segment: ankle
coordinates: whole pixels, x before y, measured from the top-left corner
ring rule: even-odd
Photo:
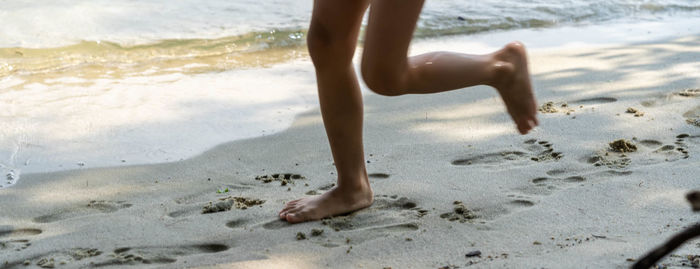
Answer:
[[[516,73],[516,65],[525,51],[523,44],[519,42],[511,42],[499,50],[489,55],[489,65],[491,76],[490,82],[487,84],[498,89],[503,85],[507,85],[513,78]]]
[[[500,60],[494,57],[489,64],[489,71],[491,75],[487,85],[491,86],[495,88],[500,91],[503,85],[507,85],[512,78],[515,72],[515,66],[511,63],[506,61]]]
[[[371,188],[367,178],[356,179],[352,180],[342,180],[339,178],[335,188],[344,192],[353,193],[355,193],[371,191]]]
[[[367,176],[366,175],[362,177],[356,177],[351,180],[347,180],[339,178],[337,184],[334,188],[333,191],[349,198],[353,200],[372,200],[373,192],[369,183]]]
[[[369,186],[369,182],[367,172],[363,165],[360,169],[343,169],[346,170],[350,170],[351,172],[347,172],[341,173],[341,171],[338,171],[337,182],[338,187],[341,185],[350,189],[355,188],[361,189]],[[352,171],[357,171],[353,173]]]

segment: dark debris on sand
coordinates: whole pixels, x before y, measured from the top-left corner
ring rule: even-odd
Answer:
[[[571,107],[566,103],[560,103],[560,105],[555,104],[555,103],[551,101],[545,103],[538,108],[538,111],[544,114],[549,113],[556,113],[561,112],[566,114],[567,115],[571,115],[571,113],[575,112],[575,109],[571,109]]]
[[[202,208],[202,214],[214,213],[218,212],[231,210],[234,206],[238,209],[242,209],[244,210],[251,206],[264,204],[265,200],[255,199],[254,198],[236,197],[228,196],[230,197],[220,198],[218,202],[210,202]]]
[[[470,210],[460,201],[454,201],[453,204],[454,205],[453,212],[449,212],[441,214],[440,217],[446,219],[450,221],[459,221],[460,223],[464,223],[470,220],[477,218],[477,216]]]
[[[544,113],[556,113],[559,111],[556,107],[553,102],[546,102],[545,104],[541,105],[538,109],[539,112]]]
[[[700,95],[700,88],[691,89],[689,88],[687,89],[685,89],[677,93],[676,94],[680,96],[687,97],[699,97]]]
[[[619,139],[609,143],[608,151],[598,153],[588,159],[588,163],[594,164],[596,166],[604,166],[615,169],[621,169],[626,167],[631,164],[631,160],[625,153],[637,151],[637,146],[631,142],[627,140],[623,139]],[[621,153],[619,154],[613,154],[615,153]]]
[[[637,150],[637,146],[631,142],[627,140],[623,139],[619,139],[609,143],[610,148],[615,152],[619,152],[623,153],[628,152],[636,152]]]
[[[324,232],[324,230],[322,229],[312,229],[311,234],[311,236],[319,236],[323,234]]]
[[[465,254],[465,257],[474,257],[481,256],[481,251],[477,250],[473,251],[472,251]]]
[[[285,186],[288,184],[293,184],[295,180],[302,180],[307,179],[303,176],[298,174],[286,173],[278,173],[280,174],[276,174],[257,176],[256,175],[255,180],[261,181],[264,183],[269,183],[275,181],[279,181],[281,186]]]
[[[626,111],[626,113],[634,114],[635,117],[639,117],[644,116],[644,112],[641,111],[637,109],[632,107],[628,107]]]
[[[337,231],[346,230],[350,230],[354,229],[354,225],[351,221],[352,216],[335,216],[337,217],[329,218],[325,218],[321,220],[321,224],[327,226],[328,226],[337,232]]]

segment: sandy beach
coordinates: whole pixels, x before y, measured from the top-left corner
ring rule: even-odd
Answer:
[[[39,174],[25,174],[15,186],[0,190],[0,268],[515,268],[628,268],[635,260],[679,230],[699,222],[683,195],[700,187],[700,36],[688,36],[627,46],[540,50],[530,54],[534,86],[541,109],[539,128],[525,136],[518,135],[496,91],[484,86],[434,95],[415,95],[390,98],[367,93],[365,100],[365,153],[375,198],[374,206],[354,213],[320,221],[291,225],[277,219],[277,212],[286,201],[327,191],[335,181],[335,171],[318,108],[299,115],[289,129],[276,134],[224,144],[195,157],[170,163],[109,168],[94,168]],[[700,240],[695,239],[662,262],[672,268],[690,268],[700,251]],[[627,148],[611,147],[610,142],[625,139]]]

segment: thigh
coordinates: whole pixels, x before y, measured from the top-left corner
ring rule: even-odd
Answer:
[[[424,0],[373,0],[371,3],[369,19],[366,31],[366,36],[364,42],[363,61],[363,65],[367,64],[375,66],[385,66],[389,67],[406,64],[408,50]]]
[[[314,2],[311,23],[309,30],[309,34],[310,42],[317,42],[321,45],[338,45],[337,42],[351,42],[351,44],[342,44],[345,45],[351,45],[354,49],[359,33],[363,16],[369,4],[369,0],[315,0]]]

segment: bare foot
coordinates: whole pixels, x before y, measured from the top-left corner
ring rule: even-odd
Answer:
[[[538,125],[536,104],[531,85],[526,53],[524,45],[519,42],[511,42],[502,49],[492,54],[494,61],[494,79],[491,85],[497,89],[505,104],[510,115],[516,124],[518,129],[521,134],[526,134],[533,128]]]
[[[351,212],[368,207],[373,203],[373,194],[368,184],[366,187],[354,188],[346,188],[336,187],[318,196],[300,199],[289,202],[284,207],[279,213],[279,218],[291,223],[296,223],[315,220]]]

